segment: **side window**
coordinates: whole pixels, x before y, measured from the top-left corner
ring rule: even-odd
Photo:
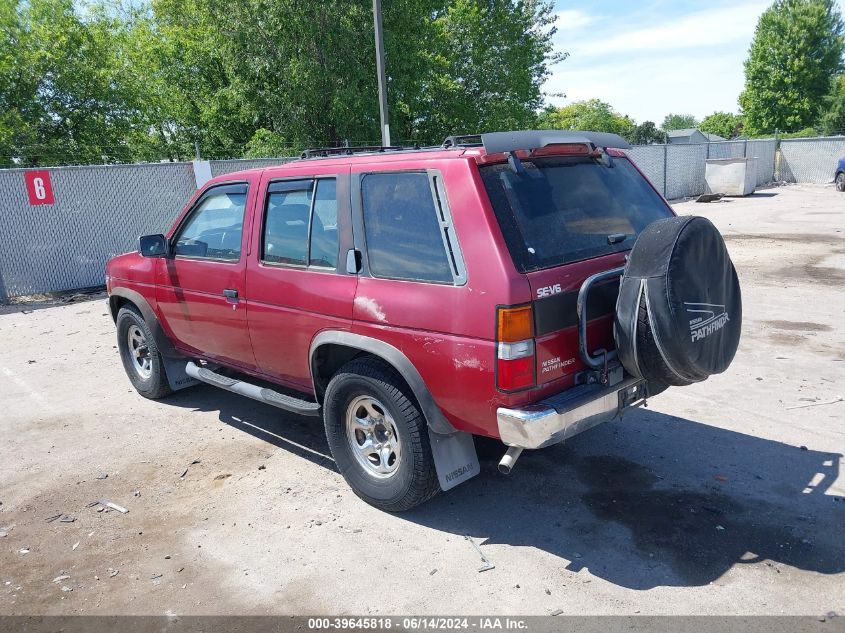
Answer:
[[[368,259],[371,272],[375,277],[453,283],[453,274],[448,258],[427,173],[381,173],[364,175],[361,183],[363,212]]]
[[[265,262],[305,265],[307,261],[308,234],[309,218],[313,192],[313,181],[308,181],[278,183],[288,190],[275,191],[271,190],[268,196],[264,229],[262,258]]]
[[[264,262],[336,268],[338,252],[336,180],[332,178],[314,180],[282,181],[271,184],[268,191],[263,237],[262,258]]]
[[[179,232],[176,239],[175,254],[184,256],[232,261],[240,260],[244,213],[246,202],[246,187],[222,187],[220,192],[213,192],[205,197]]]
[[[317,181],[313,213],[311,220],[310,247],[309,264],[312,266],[336,268],[337,264],[338,244],[337,209],[336,179],[321,179]]]

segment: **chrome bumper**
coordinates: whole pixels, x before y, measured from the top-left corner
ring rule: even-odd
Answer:
[[[646,395],[646,382],[640,379],[629,377],[609,386],[593,384],[575,387],[543,401],[517,409],[501,408],[497,409],[497,423],[502,442],[507,445],[528,449],[535,449],[561,442],[602,423],[610,421],[620,415],[625,408],[640,403]]]

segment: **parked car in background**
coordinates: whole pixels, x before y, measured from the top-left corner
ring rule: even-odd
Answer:
[[[841,192],[845,192],[845,156],[839,159],[836,170],[834,179],[834,183],[837,191]]]
[[[510,472],[523,449],[536,449],[569,439],[673,385],[688,385],[727,368],[738,345],[741,313],[736,275],[718,231],[704,218],[679,218],[623,151],[627,143],[617,135],[586,132],[526,131],[451,138],[435,148],[349,148],[307,151],[299,162],[217,176],[198,191],[166,235],[141,236],[138,251],[113,258],[107,265],[107,285],[122,361],[131,382],[142,396],[157,399],[201,381],[304,416],[321,416],[336,465],[354,491],[367,502],[391,512],[408,509],[478,474],[473,435],[502,441],[501,471]]]

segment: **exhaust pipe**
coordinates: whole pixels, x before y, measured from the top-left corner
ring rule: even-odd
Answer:
[[[509,475],[524,448],[511,446],[506,452],[499,462],[498,467],[499,472],[505,475]]]

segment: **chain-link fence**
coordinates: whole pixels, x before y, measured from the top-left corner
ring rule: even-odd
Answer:
[[[789,139],[780,141],[777,178],[775,179],[790,182],[823,183],[832,182],[838,160],[845,155],[845,137],[826,137],[824,138]]]
[[[763,185],[771,182],[776,179],[774,172],[776,161],[777,140],[773,139],[763,139],[761,140],[750,140],[746,141],[745,157],[757,157],[757,186]]]
[[[679,144],[636,146],[627,151],[629,155],[655,186],[668,200],[699,195],[706,192],[705,167],[707,159],[745,158],[757,157],[757,186],[774,181],[775,155],[777,142],[774,138],[753,140],[729,141],[700,144]]]
[[[642,145],[633,147],[626,152],[639,168],[661,193],[666,191],[666,162],[667,146],[663,145]]]
[[[49,172],[54,198],[54,204],[31,206],[25,184],[25,169],[0,170],[0,292],[0,301],[12,297],[95,286],[103,283],[105,262],[113,255],[133,249],[138,235],[165,231],[198,186],[193,163],[159,163],[150,164],[50,168]],[[660,192],[669,199],[698,195],[706,191],[705,162],[708,158],[757,157],[757,185],[775,180],[821,183],[832,181],[838,157],[845,156],[845,137],[788,140],[760,139],[685,145],[681,144],[637,146],[628,151],[629,155]],[[207,166],[213,176],[249,168],[279,165],[293,158],[212,160]]]
[[[166,231],[178,213],[197,189],[193,163],[156,163],[146,164],[49,168],[54,204],[31,206],[26,188],[24,175],[27,170],[0,170],[0,271],[0,301],[12,297],[103,285],[105,264],[111,256],[132,250],[139,235]],[[212,176],[250,168],[278,165],[292,158],[210,161]]]
[[[726,159],[747,157],[747,141],[728,141],[722,142],[711,143],[707,145],[707,158],[712,159]]]
[[[243,170],[255,168],[263,168],[277,166],[297,159],[290,157],[284,158],[240,159],[222,160],[210,161],[211,171],[213,177],[223,174]]]
[[[161,163],[157,164],[56,168],[48,170],[55,203],[31,207],[26,189],[23,170],[5,170],[0,173],[0,220],[4,224],[0,235],[0,271],[8,297],[102,285],[104,281],[104,266],[110,256],[133,249],[138,235],[162,232],[197,188],[191,163]]]
[[[706,159],[757,157],[757,186],[774,181],[775,155],[777,142],[774,138],[749,140],[714,142],[702,144],[678,144],[634,146],[627,153],[660,192],[668,199],[674,199],[698,195],[706,192],[705,173]]]
[[[669,144],[667,148],[666,182],[664,192],[665,198],[672,199],[696,195],[703,192],[706,187],[704,178],[705,172],[705,161],[708,155],[708,148],[707,144],[695,145],[675,145]]]

